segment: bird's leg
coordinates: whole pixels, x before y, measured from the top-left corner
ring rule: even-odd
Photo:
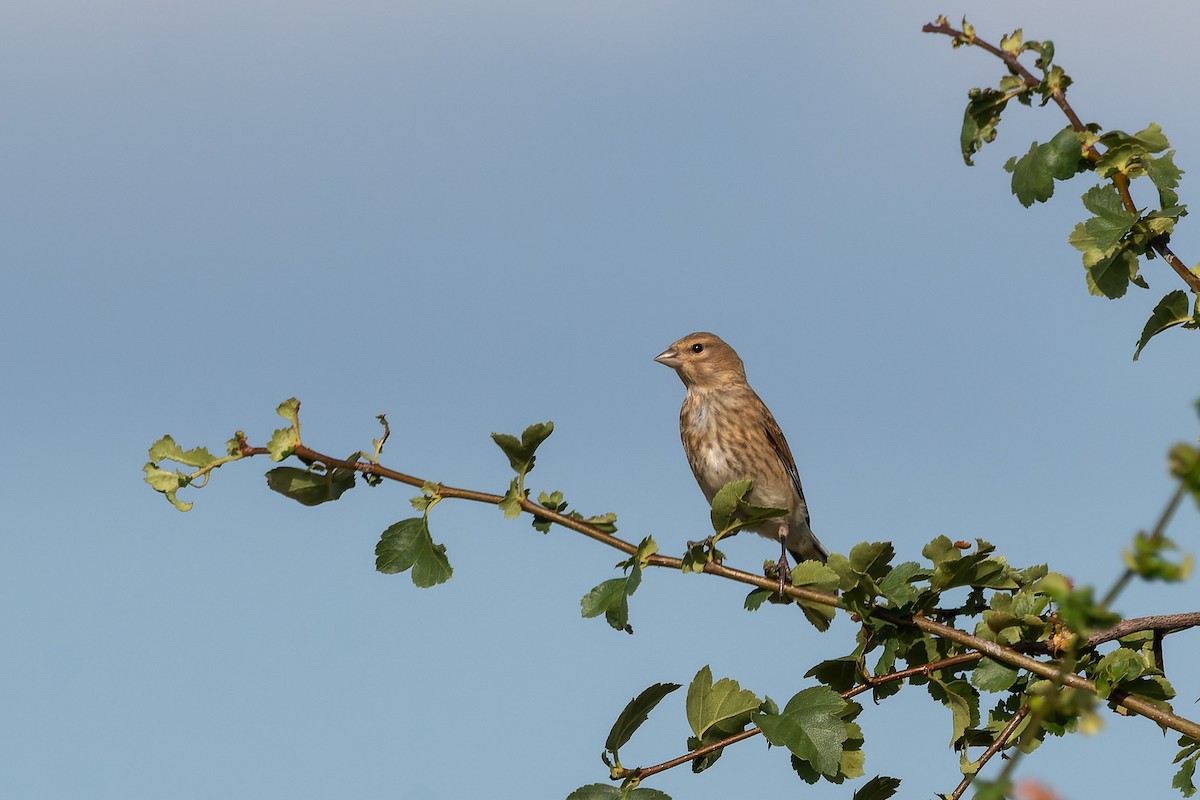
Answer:
[[[779,529],[779,540],[781,544],[781,555],[776,567],[778,572],[779,586],[779,594],[782,600],[785,596],[784,591],[786,582],[789,582],[790,572],[789,566],[787,544],[788,528],[787,524],[782,524]]]

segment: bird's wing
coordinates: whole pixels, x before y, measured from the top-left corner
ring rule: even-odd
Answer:
[[[768,410],[763,423],[764,431],[771,445],[780,461],[800,500],[804,507],[804,517],[807,525],[810,521],[807,506],[797,468],[789,447],[780,427]]]

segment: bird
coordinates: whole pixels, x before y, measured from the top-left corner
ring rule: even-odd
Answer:
[[[731,346],[711,332],[694,332],[676,341],[653,360],[675,370],[687,389],[680,413],[680,434],[685,454],[698,485],[709,502],[727,482],[750,479],[753,487],[745,499],[754,505],[786,509],[787,515],[769,519],[747,530],[781,542],[781,556],[778,564],[782,595],[789,553],[798,563],[809,559],[825,563],[829,554],[811,530],[809,511],[794,458],[782,431],[769,409],[747,382],[743,361]]]

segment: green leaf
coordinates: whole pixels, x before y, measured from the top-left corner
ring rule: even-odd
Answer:
[[[839,771],[844,743],[849,737],[842,715],[846,712],[847,702],[829,688],[821,686],[805,689],[793,696],[778,715],[757,714],[753,720],[771,744],[785,747],[800,760],[808,763],[821,774],[832,777]]]
[[[218,459],[205,448],[198,447],[185,451],[177,444],[170,435],[166,435],[149,447],[149,457],[151,461],[156,463],[165,460],[170,460],[188,466],[199,468],[208,466]]]
[[[179,511],[185,512],[191,509],[194,504],[178,500],[176,495],[177,491],[190,483],[190,478],[179,471],[172,472],[158,468],[154,463],[150,462],[142,467],[145,474],[144,480],[156,491],[162,493],[171,504]]]
[[[1046,202],[1053,194],[1055,180],[1067,180],[1087,168],[1088,162],[1083,158],[1079,136],[1071,126],[1066,126],[1050,142],[1043,144],[1033,143],[1026,155],[1020,158],[1010,158],[1003,167],[1012,174],[1012,192],[1026,208],[1036,202]]]
[[[628,622],[629,611],[628,606],[628,597],[632,595],[640,584],[641,576],[641,566],[637,563],[633,563],[627,576],[605,581],[593,588],[581,601],[581,610],[583,618],[590,618],[605,614],[606,621],[616,630],[632,633],[632,629]]]
[[[1180,443],[1172,447],[1168,457],[1168,463],[1171,474],[1178,478],[1200,507],[1200,450],[1193,446]]]
[[[1190,312],[1188,297],[1183,290],[1175,290],[1164,296],[1154,308],[1150,317],[1146,323],[1136,347],[1133,360],[1137,361],[1140,353],[1152,337],[1174,326],[1183,324],[1200,322]]]
[[[522,502],[525,498],[525,494],[519,488],[519,479],[515,478],[510,483],[510,487],[497,505],[502,511],[505,519],[515,519],[519,517],[522,511]]]
[[[1174,191],[1179,185],[1183,171],[1174,164],[1175,151],[1171,150],[1160,156],[1147,155],[1143,157],[1143,166],[1147,175],[1155,185],[1158,190],[1161,208],[1165,209],[1174,206],[1178,203],[1178,194]]]
[[[596,617],[620,603],[624,603],[626,597],[627,579],[623,577],[606,580],[592,589],[582,598],[581,603],[582,617],[587,618]]]
[[[761,588],[755,588],[746,597],[744,601],[744,608],[749,611],[756,611],[776,593],[775,591]]]
[[[1110,252],[1102,255],[1091,264],[1086,253],[1084,257],[1088,289],[1093,295],[1104,296],[1110,299],[1118,299],[1125,294],[1131,281],[1136,282],[1139,266],[1137,256],[1127,248],[1117,247]]]
[[[914,580],[924,580],[930,577],[930,573],[915,562],[908,561],[900,564],[891,569],[887,575],[879,582],[879,588],[884,597],[888,599],[897,609],[903,607],[916,600],[922,590],[913,585]]]
[[[979,689],[990,692],[999,692],[1008,690],[1015,683],[1018,676],[1018,671],[1000,662],[984,657],[970,673],[970,682]]]
[[[533,470],[535,459],[535,452],[542,442],[553,433],[553,422],[548,421],[544,423],[536,423],[529,426],[523,431],[520,440],[511,434],[492,433],[492,438],[503,451],[508,458],[512,469],[522,476]]]
[[[768,519],[787,515],[788,511],[784,509],[758,506],[750,503],[745,499],[752,489],[752,482],[748,480],[740,480],[725,484],[714,496],[711,506],[711,522],[716,533],[723,534],[733,528],[751,527]]]
[[[271,461],[279,462],[291,456],[294,448],[300,441],[294,428],[288,427],[275,430],[267,444]]]
[[[844,692],[854,687],[859,681],[862,667],[860,661],[860,656],[855,653],[838,658],[823,661],[810,668],[803,677],[814,677],[821,683],[838,692]]]
[[[604,784],[590,784],[577,789],[567,796],[566,800],[671,800],[670,796],[658,790],[642,787],[631,789]]]
[[[314,506],[339,499],[342,494],[355,486],[355,471],[347,469],[335,469],[325,474],[294,467],[278,467],[266,472],[267,483],[270,489],[307,506]]]
[[[1126,210],[1116,189],[1110,184],[1091,187],[1082,197],[1083,204],[1087,210],[1096,215],[1082,224],[1097,249],[1106,250],[1117,244],[1136,222],[1139,216]]]
[[[293,426],[298,424],[298,414],[300,406],[300,402],[297,398],[293,397],[284,401],[277,407],[276,412],[278,415],[290,422]]]
[[[952,712],[952,731],[951,745],[957,743],[964,735],[967,729],[979,725],[979,695],[965,680],[958,678],[944,679],[935,673],[929,676],[928,691],[933,698],[947,706]]]
[[[385,574],[395,574],[411,569],[411,580],[417,587],[426,588],[446,582],[452,576],[452,569],[445,554],[445,546],[433,542],[426,517],[417,517],[400,521],[388,527],[383,533],[376,547],[376,570]]]
[[[1191,554],[1185,554],[1178,562],[1167,559],[1166,554],[1177,549],[1174,541],[1162,536],[1155,538],[1143,532],[1139,532],[1133,541],[1133,549],[1124,551],[1123,555],[1126,566],[1136,575],[1146,580],[1161,580],[1165,582],[1177,582],[1185,580],[1190,576],[1193,565],[1193,558]]]
[[[972,88],[968,94],[968,102],[965,112],[960,137],[960,146],[965,163],[969,166],[973,166],[972,156],[986,143],[994,141],[1001,114],[1010,98],[1008,94],[989,88]]]
[[[1172,787],[1179,789],[1185,798],[1190,798],[1196,794],[1196,787],[1194,783],[1194,775],[1198,758],[1200,758],[1200,744],[1194,739],[1185,735],[1179,738],[1178,743],[1183,748],[1174,759],[1173,763],[1180,763],[1180,767],[1172,781]]]
[[[791,581],[793,586],[831,593],[837,590],[840,580],[839,574],[826,565],[810,559],[797,565],[791,570]],[[836,612],[836,606],[812,601],[797,599],[796,601],[810,623],[820,631],[827,631]]]
[[[760,701],[752,691],[741,689],[737,681],[727,678],[721,679],[714,684],[710,667],[705,666],[696,675],[688,688],[686,704],[686,714],[693,733],[700,741],[707,742],[706,735],[714,729],[721,734],[721,738],[744,729],[752,714],[759,709]]]
[[[884,776],[875,776],[854,793],[852,800],[887,800],[893,796],[901,783],[900,779]]]
[[[664,697],[680,688],[680,684],[670,683],[657,683],[644,690],[627,704],[614,723],[606,740],[605,749],[615,754],[647,719],[649,714]]]

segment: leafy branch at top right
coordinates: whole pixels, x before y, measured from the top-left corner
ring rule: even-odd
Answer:
[[[1002,59],[1008,71],[996,88],[971,88],[962,126],[961,149],[967,165],[984,143],[994,141],[1001,115],[1011,100],[1030,106],[1036,97],[1042,106],[1054,101],[1070,122],[1046,143],[1034,142],[1026,154],[1009,159],[1004,168],[1012,174],[1012,192],[1025,207],[1050,199],[1056,181],[1063,181],[1091,170],[1104,181],[1083,193],[1083,205],[1093,216],[1075,226],[1068,241],[1081,252],[1089,291],[1113,299],[1125,296],[1130,284],[1150,288],[1140,272],[1141,259],[1163,258],[1194,296],[1191,302],[1183,290],[1170,291],[1155,306],[1133,352],[1135,361],[1152,337],[1172,327],[1200,329],[1200,266],[1189,270],[1168,246],[1177,221],[1187,214],[1186,206],[1179,204],[1177,192],[1182,171],[1174,163],[1174,151],[1157,123],[1131,135],[1117,129],[1103,133],[1096,123],[1083,123],[1064,97],[1071,80],[1054,60],[1053,42],[1025,41],[1020,28],[994,45],[977,37],[973,26],[964,19],[961,30],[952,27],[943,16],[923,26],[923,31],[950,36],[954,47],[976,46]],[[1157,207],[1138,207],[1130,191],[1131,181],[1147,177],[1156,189]],[[1030,52],[1036,54],[1032,71],[1019,59]]]

